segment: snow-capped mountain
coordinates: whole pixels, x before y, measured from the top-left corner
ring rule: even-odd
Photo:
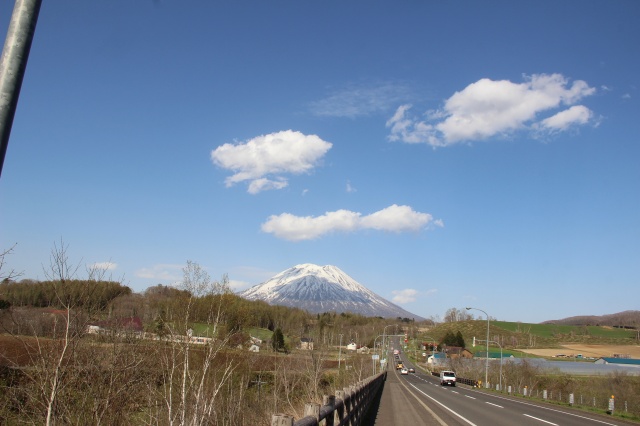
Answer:
[[[280,273],[263,283],[252,287],[238,294],[250,300],[261,300],[273,305],[282,305],[304,309],[312,313],[335,312],[339,313],[346,312],[356,313],[367,316],[414,318],[419,321],[423,319],[382,298],[359,283],[338,268],[330,265],[322,266],[311,264],[299,264]]]

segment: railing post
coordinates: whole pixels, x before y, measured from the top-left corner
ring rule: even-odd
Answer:
[[[288,415],[284,414],[273,414],[272,417],[271,426],[293,426],[294,424],[294,420],[293,416]]]
[[[359,384],[357,384],[352,386],[354,401],[353,407],[355,424],[359,424],[360,422],[360,416],[362,404],[362,397]]]
[[[348,405],[349,409],[348,411],[349,425],[356,425],[355,418],[355,410],[357,407],[357,395],[354,390],[354,386],[350,384],[346,389],[349,396],[348,401],[349,401]]]
[[[345,408],[345,403],[344,401],[345,395],[344,391],[338,390],[336,392],[336,397],[335,395],[336,400],[340,400],[340,403],[335,402],[337,406],[338,404],[338,408],[335,412],[334,419],[334,424],[336,424],[341,425],[344,418]]]
[[[369,377],[353,385],[345,387],[341,390],[336,390],[335,395],[323,395],[322,404],[312,403],[305,404],[303,418],[298,420],[299,424],[311,425],[336,426],[352,426],[359,425],[365,417],[373,401],[383,384],[386,377],[386,372]],[[292,426],[296,425],[294,417],[286,414],[273,414],[270,426]]]
[[[307,417],[310,416],[315,418],[317,422],[319,422],[320,412],[320,405],[315,403],[306,403],[304,408],[304,412],[303,417]]]
[[[353,421],[353,412],[354,396],[350,389],[350,387],[346,387],[344,388],[345,392],[345,416],[347,420],[347,424],[351,425],[354,424]]]
[[[333,412],[335,411],[335,396],[331,395],[327,395],[323,396],[323,406],[327,406],[331,408],[332,414],[325,417],[325,425],[328,426],[334,426],[334,420],[335,416]]]

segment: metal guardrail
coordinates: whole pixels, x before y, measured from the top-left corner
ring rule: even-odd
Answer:
[[[286,414],[273,414],[271,424],[273,426],[313,426],[324,425],[329,426],[360,425],[368,410],[384,383],[387,373],[382,372],[352,386],[336,391],[336,395],[323,396],[323,405],[312,403],[306,403],[304,411],[304,417],[294,422],[294,417]]]

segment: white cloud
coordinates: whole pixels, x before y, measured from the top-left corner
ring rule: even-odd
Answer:
[[[352,185],[351,185],[350,181],[347,181],[346,186],[346,192],[348,193],[352,193],[357,191],[357,189]]]
[[[261,179],[256,179],[250,182],[248,189],[248,192],[252,194],[256,194],[264,190],[279,189],[285,188],[289,184],[285,179],[281,178],[277,180],[270,180],[266,178],[259,178]]]
[[[315,239],[332,232],[352,232],[362,229],[371,229],[394,232],[417,232],[429,225],[441,226],[442,221],[434,221],[430,214],[417,212],[408,206],[399,206],[395,204],[384,209],[364,217],[359,213],[346,210],[340,210],[332,212],[328,212],[321,216],[314,217],[310,216],[301,217],[286,213],[270,216],[261,228],[263,232],[270,233],[279,238],[291,241],[298,241]]]
[[[232,291],[237,292],[245,289],[250,287],[252,285],[249,283],[244,281],[236,280],[232,280],[230,279],[228,283],[229,287]]]
[[[438,293],[438,290],[436,289],[430,289],[425,292],[425,296],[429,296],[434,295]]]
[[[399,206],[395,204],[384,209],[364,217],[361,220],[360,226],[363,228],[369,228],[379,230],[397,232],[414,231],[418,231],[429,223],[433,222],[433,218],[430,214],[417,212],[408,206]]]
[[[158,264],[148,268],[141,268],[135,272],[135,276],[139,278],[165,281],[169,281],[173,283],[181,282],[183,278],[183,271],[184,265],[166,264]]]
[[[391,128],[391,133],[388,138],[392,141],[400,141],[408,143],[426,143],[437,146],[442,144],[436,139],[434,127],[430,124],[407,117],[407,112],[412,106],[408,104],[399,107],[392,118],[387,121],[386,126]]]
[[[240,182],[249,181],[248,193],[255,194],[263,190],[282,189],[288,185],[288,180],[284,175],[308,173],[313,169],[333,145],[328,142],[324,141],[315,135],[305,135],[298,131],[287,130],[256,137],[244,143],[230,144],[224,144],[212,151],[211,156],[212,162],[217,166],[235,173],[224,181],[228,187]]]
[[[270,216],[266,222],[261,226],[263,232],[274,234],[276,237],[292,241],[297,241],[313,239],[317,238],[324,234],[334,231],[339,231],[348,232],[357,229],[361,214],[345,210],[339,210],[334,212],[328,212],[324,215],[317,217],[305,216],[307,217],[300,217],[287,213]]]
[[[103,270],[105,271],[110,270],[114,270],[117,268],[117,264],[109,261],[110,262],[97,262],[86,266],[91,270]]]
[[[393,302],[399,304],[404,304],[416,301],[416,296],[418,295],[418,291],[413,289],[404,289],[402,290],[395,290],[391,292],[394,296],[392,299]]]
[[[465,141],[480,140],[499,135],[508,135],[521,129],[540,129],[538,114],[555,109],[563,105],[572,105],[585,97],[595,93],[595,88],[591,88],[583,80],[576,80],[570,85],[568,80],[560,74],[539,74],[526,77],[524,83],[515,83],[505,80],[496,81],[484,78],[455,93],[445,101],[444,107],[440,110],[428,112],[423,119],[408,115],[411,105],[401,105],[386,124],[390,129],[389,140],[411,143],[426,143],[433,146],[445,146]],[[573,124],[587,124],[574,116]],[[585,111],[590,111],[581,105],[582,118]],[[554,131],[563,129],[555,126]],[[579,110],[575,110],[570,114],[576,114]]]
[[[593,113],[587,108],[581,105],[577,105],[565,110],[545,119],[540,122],[540,128],[553,132],[554,131],[562,131],[566,130],[573,125],[586,124],[591,120]]]
[[[404,101],[411,96],[409,89],[406,86],[394,83],[384,83],[373,86],[355,85],[351,85],[343,89],[337,90],[332,93],[326,98],[310,103],[311,112],[316,115],[325,116],[355,118],[359,116],[364,116],[376,113],[386,112],[392,108],[390,106]]]
[[[622,98],[625,99],[631,99],[631,94],[627,93],[626,93],[622,95]]]

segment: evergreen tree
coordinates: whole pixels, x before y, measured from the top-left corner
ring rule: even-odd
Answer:
[[[441,343],[441,345],[452,346],[457,346],[457,340],[455,336],[451,331],[447,331]]]
[[[285,348],[284,336],[281,329],[280,328],[276,328],[272,336],[272,345],[273,349],[277,352],[277,351],[284,350]]]
[[[465,348],[465,342],[463,337],[460,331],[458,331],[455,337],[456,337],[456,346],[463,348]]]

